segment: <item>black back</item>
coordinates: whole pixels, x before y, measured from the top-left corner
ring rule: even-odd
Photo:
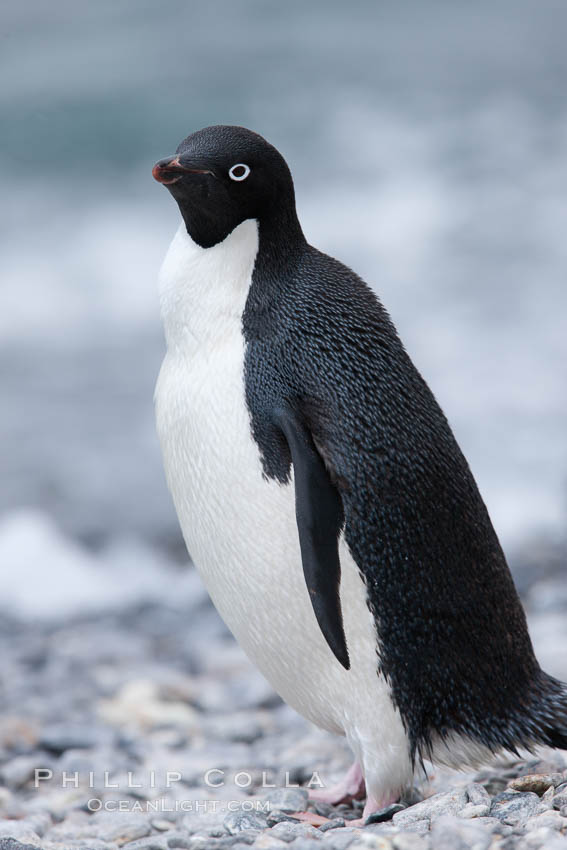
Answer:
[[[285,402],[300,410],[343,501],[345,519],[344,536],[367,585],[369,607],[374,615],[381,648],[376,668],[390,681],[394,699],[410,735],[413,756],[429,754],[432,734],[463,733],[493,749],[529,746],[538,741],[567,746],[567,702],[561,685],[540,670],[533,652],[523,611],[501,548],[468,465],[435,398],[409,358],[383,306],[365,283],[345,266],[307,245],[298,226],[288,227],[291,209],[279,208],[259,221],[260,246],[243,320],[246,343],[246,398],[266,477],[287,482],[291,459],[287,444],[271,413]]]

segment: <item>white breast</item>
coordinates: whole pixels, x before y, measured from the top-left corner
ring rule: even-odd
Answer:
[[[189,552],[218,610],[240,644],[281,696],[307,718],[324,728],[347,735],[372,786],[402,784],[408,777],[407,738],[385,682],[377,673],[376,635],[359,572],[345,544],[341,542],[341,600],[352,670],[344,670],[329,649],[316,622],[303,576],[295,515],[293,483],[285,485],[263,478],[258,448],[253,439],[244,394],[244,343],[241,320],[258,246],[257,224],[246,220],[220,244],[205,250],[194,244],[182,226],[176,234],[163,265],[161,275],[161,301],[168,348],[156,389],[156,417],[167,478]]]

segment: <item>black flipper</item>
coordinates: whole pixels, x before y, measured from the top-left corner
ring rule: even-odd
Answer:
[[[333,483],[318,452],[308,429],[291,407],[285,406],[275,411],[275,422],[284,434],[290,449],[294,471],[296,514],[304,575],[317,621],[329,646],[339,662],[348,670],[350,663],[343,624],[339,593],[340,579],[340,563],[338,549],[338,540],[344,516],[341,498]]]

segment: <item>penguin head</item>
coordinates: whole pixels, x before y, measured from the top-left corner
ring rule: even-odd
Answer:
[[[288,166],[280,153],[261,136],[242,127],[218,125],[205,128],[190,135],[179,144],[174,156],[160,160],[153,168],[153,177],[168,188],[178,205],[190,237],[203,248],[208,248],[224,240],[239,224],[248,219],[262,220],[274,215],[275,210],[288,210],[295,214],[293,181]]]

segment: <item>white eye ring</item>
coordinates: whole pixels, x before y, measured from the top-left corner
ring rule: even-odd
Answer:
[[[248,165],[241,163],[235,163],[230,169],[228,173],[230,178],[236,182],[240,182],[244,180],[248,177],[250,173],[250,169]],[[234,171],[238,169],[244,169],[244,172],[241,174],[236,174]]]

